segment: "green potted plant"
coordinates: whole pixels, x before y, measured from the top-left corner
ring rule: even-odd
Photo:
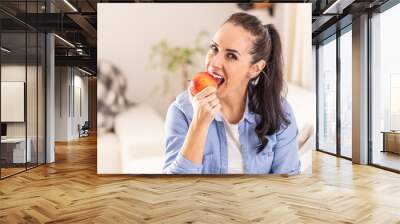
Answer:
[[[207,52],[208,44],[204,44],[204,38],[208,39],[209,35],[207,31],[201,31],[196,37],[195,41],[193,46],[172,46],[167,40],[163,39],[159,42],[152,46],[150,56],[151,68],[160,68],[166,71],[163,78],[163,89],[162,94],[166,94],[170,88],[169,81],[172,76],[180,75],[182,80],[181,84],[183,89],[187,88],[189,77],[193,69],[196,64],[196,57],[203,55]],[[157,90],[161,87],[158,85]]]

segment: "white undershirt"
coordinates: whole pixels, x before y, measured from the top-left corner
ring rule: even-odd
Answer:
[[[232,124],[227,121],[223,118],[226,134],[227,139],[228,157],[228,173],[233,174],[242,174],[243,172],[243,167],[242,158],[240,150],[240,144],[239,137],[238,124]]]

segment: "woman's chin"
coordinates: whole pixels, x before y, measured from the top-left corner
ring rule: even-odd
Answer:
[[[226,87],[225,83],[222,84],[217,87],[217,93],[218,97],[223,97],[225,94]]]

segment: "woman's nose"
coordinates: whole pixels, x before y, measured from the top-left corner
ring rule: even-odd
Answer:
[[[223,55],[222,53],[218,53],[214,55],[210,60],[210,64],[214,67],[218,68],[222,68],[223,63],[224,63]]]

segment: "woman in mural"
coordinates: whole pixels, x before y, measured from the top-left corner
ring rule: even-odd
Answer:
[[[166,118],[165,161],[163,171],[168,174],[236,174],[242,173],[257,174],[299,174],[300,166],[297,141],[298,130],[294,116],[290,106],[282,95],[284,87],[283,72],[283,63],[280,37],[273,25],[263,25],[257,17],[244,13],[235,13],[228,18],[213,37],[205,61],[205,70],[219,80],[217,87],[207,87],[192,97],[189,90],[179,95],[169,107]]]

